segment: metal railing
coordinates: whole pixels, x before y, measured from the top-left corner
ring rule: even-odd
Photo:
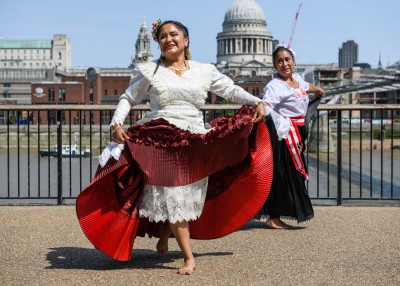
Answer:
[[[97,157],[110,140],[111,136],[109,124],[115,109],[115,105],[49,105],[15,106],[0,106],[0,131],[0,204],[73,204],[78,194],[88,185],[96,170],[98,164]],[[400,176],[397,175],[400,168],[400,122],[396,122],[396,114],[400,114],[400,105],[331,105],[321,104],[311,122],[309,128],[309,138],[307,142],[306,157],[310,179],[306,182],[309,193],[315,204],[369,203],[400,203]],[[237,105],[205,105],[202,109],[206,123],[219,116],[231,115],[241,107]],[[132,125],[149,110],[149,106],[135,106],[126,121],[126,125]]]

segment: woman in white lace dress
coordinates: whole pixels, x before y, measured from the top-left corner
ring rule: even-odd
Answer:
[[[175,21],[153,23],[153,35],[159,44],[161,56],[157,62],[146,63],[137,67],[126,91],[121,97],[111,123],[114,143],[108,146],[100,157],[100,166],[90,186],[78,197],[77,204],[78,217],[85,233],[95,246],[113,258],[124,260],[130,259],[130,252],[124,248],[132,248],[134,236],[147,234],[159,237],[156,249],[161,256],[168,250],[168,238],[172,235],[176,238],[184,257],[184,263],[177,273],[190,275],[196,267],[190,244],[189,222],[195,222],[202,213],[206,198],[208,185],[210,175],[222,168],[242,162],[249,157],[248,139],[254,125],[265,117],[265,110],[261,99],[253,96],[234,84],[232,80],[222,74],[211,64],[203,64],[190,60],[189,48],[189,35],[186,27]],[[211,130],[205,128],[202,113],[199,108],[205,104],[208,90],[233,102],[253,107],[255,111],[230,119],[220,123]],[[148,97],[150,101],[151,111],[134,126],[125,131],[122,124],[133,106]],[[204,234],[209,231],[207,226],[201,226],[201,219],[199,224],[191,226],[192,235],[200,238],[215,238],[233,231],[234,227],[224,233]],[[113,204],[115,212],[120,211],[131,220],[116,223],[114,217],[105,215],[105,205]],[[240,145],[228,143],[217,144],[219,137],[229,137]],[[253,214],[245,210],[239,210],[244,213],[242,221],[249,219],[259,210],[255,209]],[[258,195],[249,189],[249,201]],[[205,220],[212,211],[210,207],[203,216]],[[113,172],[118,174],[118,179],[110,179]],[[224,156],[224,152],[235,152],[228,157]],[[141,193],[131,191],[134,185]],[[108,243],[104,242],[106,231],[108,236]],[[99,222],[92,222],[97,214]],[[258,179],[253,177],[252,183],[256,184]],[[226,184],[233,188],[236,182]],[[115,191],[106,191],[107,185]],[[98,198],[100,192],[109,192]],[[115,199],[116,192],[118,204],[112,203]],[[261,201],[255,208],[263,206]],[[98,205],[101,210],[97,210],[94,204]],[[234,135],[241,132],[247,135]],[[247,176],[241,180],[248,181]],[[265,191],[261,196],[267,197]],[[243,140],[235,139],[243,136]],[[266,160],[272,160],[270,155]]]

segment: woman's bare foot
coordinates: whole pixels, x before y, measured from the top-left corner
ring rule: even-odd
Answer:
[[[291,227],[291,226],[285,223],[279,218],[269,218],[266,222],[266,224],[267,228],[274,229],[287,229]]]
[[[160,238],[157,243],[156,248],[159,255],[162,256],[166,254],[168,250],[168,240],[171,234],[171,231],[168,224],[166,224],[162,226],[160,230]]]
[[[157,253],[161,256],[165,255],[168,251],[168,237],[166,240],[162,238],[160,238],[157,243],[156,247],[157,251]]]
[[[195,262],[194,258],[184,259],[184,265],[178,270],[178,274],[185,275],[191,275],[195,269]]]

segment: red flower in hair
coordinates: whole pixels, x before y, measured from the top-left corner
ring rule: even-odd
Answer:
[[[155,21],[152,25],[152,36],[154,41],[158,42],[158,36],[157,38],[158,34],[159,28],[161,25],[161,19],[159,19]]]

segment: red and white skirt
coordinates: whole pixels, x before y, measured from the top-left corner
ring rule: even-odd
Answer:
[[[159,230],[164,220],[151,219],[145,214],[139,215],[140,209],[146,191],[146,186],[164,186],[173,191],[174,187],[207,183],[207,189],[204,205],[200,217],[189,222],[191,238],[208,239],[221,237],[233,232],[248,222],[260,210],[268,196],[273,176],[273,158],[270,137],[265,124],[253,124],[252,119],[255,110],[244,106],[235,116],[218,118],[211,123],[214,129],[205,134],[194,134],[180,129],[162,119],[157,119],[144,124],[130,127],[127,132],[130,139],[126,141],[126,145],[118,161],[111,158],[103,168],[99,167],[92,181],[77,198],[76,207],[79,222],[84,233],[94,246],[112,258],[120,260],[130,260],[135,237],[144,235],[159,237]]]

